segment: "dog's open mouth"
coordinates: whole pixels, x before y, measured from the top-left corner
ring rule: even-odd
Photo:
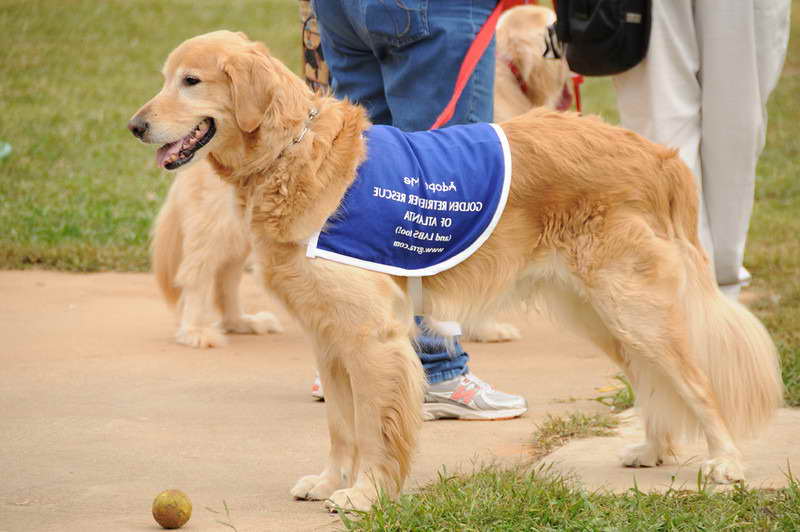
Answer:
[[[189,162],[193,157],[196,152],[209,142],[216,132],[214,121],[212,118],[206,118],[201,122],[186,136],[174,142],[166,144],[159,148],[156,154],[157,165],[169,170],[173,170]]]

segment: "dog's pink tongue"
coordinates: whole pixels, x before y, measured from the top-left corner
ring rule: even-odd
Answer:
[[[164,162],[171,156],[178,153],[180,150],[181,144],[180,140],[172,143],[163,146],[157,150],[156,157],[157,166],[164,167]]]

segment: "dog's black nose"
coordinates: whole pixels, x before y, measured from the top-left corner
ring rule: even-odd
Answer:
[[[142,139],[149,128],[149,123],[137,117],[129,122],[127,127],[137,138]]]

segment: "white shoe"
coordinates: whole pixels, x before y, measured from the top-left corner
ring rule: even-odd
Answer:
[[[472,374],[468,373],[447,381],[429,385],[425,395],[425,402],[423,406],[423,417],[426,421],[437,419],[489,420],[511,419],[523,415],[527,410],[527,401],[523,397],[498,391],[488,384]]]

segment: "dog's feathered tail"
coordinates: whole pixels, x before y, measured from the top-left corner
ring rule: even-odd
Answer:
[[[694,247],[685,250],[684,259],[688,276],[683,302],[688,324],[688,335],[691,349],[696,355],[710,382],[722,417],[734,439],[741,439],[755,436],[770,420],[776,408],[782,403],[783,387],[776,348],[767,330],[747,308],[725,296],[715,285],[709,286],[701,277],[711,277],[710,267]]]
[[[747,308],[725,296],[718,288],[712,266],[703,253],[698,234],[697,211],[685,206],[697,204],[693,186],[680,186],[679,180],[691,181],[691,175],[681,163],[675,171],[684,175],[677,179],[670,198],[672,222],[679,234],[679,251],[686,275],[680,296],[688,327],[689,348],[709,380],[723,420],[734,439],[742,439],[755,436],[768,422],[783,400],[783,388],[777,350],[767,330]],[[693,197],[686,197],[690,192]]]
[[[151,246],[151,266],[162,295],[170,306],[176,305],[181,295],[181,289],[175,282],[178,271],[182,260],[183,236],[177,202],[169,196],[156,219],[152,233]]]

